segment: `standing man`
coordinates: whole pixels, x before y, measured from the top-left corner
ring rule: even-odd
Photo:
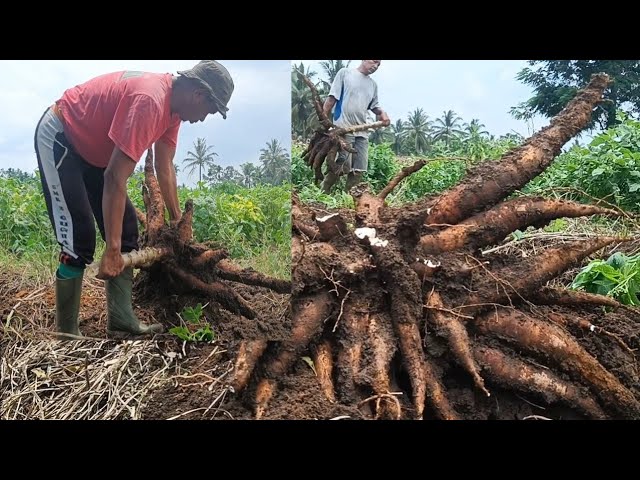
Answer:
[[[328,119],[334,106],[333,124],[337,127],[343,128],[365,124],[368,110],[376,114],[376,119],[390,125],[389,115],[379,106],[377,83],[370,77],[381,65],[381,60],[363,60],[359,67],[350,69],[344,68],[338,71],[323,107],[323,110]],[[347,191],[362,181],[362,177],[368,167],[368,131],[362,131],[345,135],[345,139],[358,153],[351,154],[345,151],[341,151],[336,158],[336,169],[327,171],[322,186],[323,191],[328,194],[341,175],[348,174],[346,187]]]
[[[228,70],[216,61],[203,60],[191,69],[178,72],[178,76],[136,71],[120,71],[99,76],[65,91],[61,98],[45,111],[36,128],[34,142],[48,214],[61,249],[56,277],[56,332],[79,336],[78,321],[82,281],[85,267],[93,261],[96,235],[94,217],[106,246],[97,277],[106,280],[107,314],[107,333],[122,332],[132,334],[159,333],[164,329],[159,323],[149,326],[139,322],[132,308],[133,267],[125,268],[121,254],[138,249],[138,229],[135,209],[127,195],[127,181],[144,153],[155,144],[155,170],[171,223],[175,224],[181,217],[177,192],[177,183],[173,162],[181,122],[203,122],[208,114],[220,113],[225,118],[234,85]]]

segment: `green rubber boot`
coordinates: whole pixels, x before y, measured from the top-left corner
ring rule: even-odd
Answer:
[[[107,314],[107,333],[111,335],[126,333],[135,335],[161,333],[164,331],[162,324],[154,324],[149,326],[140,322],[133,311],[132,300],[133,266],[124,269],[120,275],[112,279],[106,280]]]
[[[64,333],[81,336],[78,326],[78,319],[81,295],[83,275],[73,278],[61,278],[58,273],[56,276],[56,331],[60,333]],[[62,335],[57,335],[58,340],[75,340],[73,338]]]
[[[352,172],[348,174],[346,184],[346,190],[348,193],[351,189],[351,188],[357,185],[363,181],[363,172]]]
[[[321,188],[325,194],[330,194],[333,187],[339,179],[340,177],[339,175],[329,170],[325,175],[324,179],[321,185]]]

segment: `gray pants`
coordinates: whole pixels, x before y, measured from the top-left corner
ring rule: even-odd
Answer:
[[[347,151],[341,151],[336,158],[336,163],[339,169],[336,173],[347,174],[353,172],[366,172],[368,167],[368,139],[365,137],[357,137],[349,134],[345,136],[346,142],[356,149],[355,155]]]
[[[356,153],[352,153],[347,151],[341,151],[335,159],[336,166],[333,171],[327,171],[322,186],[323,190],[328,194],[341,175],[348,175],[346,188],[349,189],[361,181],[363,174],[368,170],[368,139],[365,137],[358,137],[348,134],[345,137],[346,142],[356,149]]]

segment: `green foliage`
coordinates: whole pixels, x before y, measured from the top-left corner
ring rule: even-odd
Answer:
[[[410,176],[405,180],[406,184],[403,189],[403,199],[406,201],[414,201],[425,196],[439,193],[457,184],[464,176],[466,172],[465,161],[459,160],[449,160],[443,159],[429,162],[420,170]]]
[[[169,332],[184,341],[189,341],[193,342],[198,341],[210,342],[214,340],[214,334],[210,324],[203,315],[204,306],[199,302],[196,307],[185,307],[180,316],[182,325],[169,329]]]
[[[223,184],[214,188],[202,184],[200,188],[192,189],[184,187],[178,187],[179,202],[183,207],[188,197],[194,200],[194,234],[196,241],[217,243],[228,249],[232,258],[251,259],[262,255],[265,250],[274,250],[287,252],[286,258],[290,257],[290,235],[291,185],[285,184],[277,186],[260,185],[250,189],[234,184]],[[39,256],[53,265],[59,250],[48,216],[39,178],[31,175],[27,181],[0,177],[0,248],[14,257],[24,255]],[[128,193],[134,205],[144,211],[142,196],[143,173],[135,172],[128,182]],[[96,239],[98,247],[97,256],[103,242],[97,232]],[[283,272],[288,276],[288,265],[282,264]]]
[[[602,72],[606,73],[613,79],[613,83],[605,92],[605,101],[594,111],[589,129],[594,128],[597,123],[603,128],[611,128],[616,122],[616,112],[625,107],[628,112],[640,113],[640,61],[636,60],[537,60],[528,62],[532,68],[524,68],[517,76],[518,80],[534,88],[534,96],[511,110],[512,115],[517,119],[530,118],[537,113],[549,118],[558,114],[577,93],[581,89],[588,83],[592,74]]]
[[[610,296],[622,303],[628,305],[640,305],[637,295],[640,290],[640,254],[630,256],[617,252],[604,261],[599,259],[591,262],[578,273],[571,285],[572,289],[585,291],[591,293]]]
[[[624,209],[640,212],[640,122],[619,113],[620,124],[597,135],[587,147],[574,146],[567,152],[560,155],[545,172],[531,182],[523,189],[524,193],[538,194],[553,188],[568,187],[583,191],[592,197],[604,199]],[[577,200],[591,200],[575,193],[571,196]]]
[[[20,256],[29,252],[37,254],[51,253],[58,248],[47,213],[40,180],[37,176],[25,176],[15,175],[8,177],[0,177],[0,246],[14,254]]]
[[[298,143],[292,143],[291,160],[291,172],[292,182],[296,187],[300,188],[304,186],[308,186],[313,184],[314,175],[312,169],[303,162],[301,155],[305,148],[304,144]]]
[[[336,188],[336,190],[330,194],[326,194],[319,188],[313,184],[302,187],[299,191],[297,191],[300,201],[304,203],[320,203],[330,209],[341,208],[354,208],[353,198],[349,194],[343,190]]]
[[[395,155],[390,145],[386,143],[378,144],[373,144],[369,143],[368,154],[368,170],[365,176],[365,180],[372,186],[373,191],[377,193],[384,188],[393,177],[397,174],[400,169],[400,165],[395,160]]]

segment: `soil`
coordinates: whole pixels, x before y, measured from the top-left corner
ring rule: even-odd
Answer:
[[[248,328],[242,318],[223,312],[218,316],[209,316],[218,335],[214,343],[184,343],[168,336],[159,336],[155,339],[162,348],[182,353],[178,376],[150,393],[142,414],[144,419],[234,419],[247,420],[253,418],[254,387],[239,393],[233,392],[226,382],[230,374],[238,343]],[[447,349],[442,340],[430,332],[427,337],[427,350],[431,353],[452,405],[465,419],[485,420],[560,419],[584,419],[576,410],[559,403],[549,404],[534,395],[505,390],[487,380],[487,386],[492,394],[489,398],[473,387],[468,375],[448,359]],[[263,419],[361,419],[372,418],[368,405],[332,403],[325,398],[310,366],[301,358],[294,365],[288,375],[282,378]],[[640,376],[635,358],[611,337],[570,327],[570,332],[587,351],[595,357],[640,399]],[[537,314],[547,316],[551,313],[574,315],[579,312],[580,316],[616,335],[632,349],[640,349],[640,323],[624,312],[606,312],[600,307],[569,309],[565,307],[537,307]],[[81,328],[84,334],[98,334],[104,331],[104,290],[88,284],[83,295]],[[149,303],[142,304],[136,299],[136,311],[141,319],[168,322],[172,312],[199,299],[182,297],[178,299],[165,298],[164,303],[151,307]],[[4,326],[8,314],[29,289],[15,283],[15,278],[4,274],[0,279],[0,309]],[[396,351],[396,384],[404,394],[398,396],[406,419],[411,417],[410,383],[399,364],[399,357]],[[46,326],[53,326],[54,307],[52,290],[48,289],[40,298]],[[253,305],[265,312],[281,312],[270,299],[265,299],[261,306]],[[501,344],[501,350],[518,358],[519,353]],[[433,412],[427,408],[424,419],[433,419]],[[24,304],[13,312],[15,317],[20,315]],[[268,318],[275,322],[275,313],[270,313]],[[11,340],[5,336],[3,343]]]

